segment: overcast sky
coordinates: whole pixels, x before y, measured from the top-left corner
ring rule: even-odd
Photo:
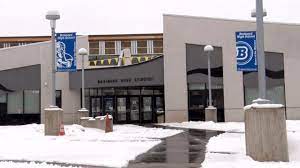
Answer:
[[[76,32],[81,35],[96,34],[119,34],[142,33],[163,33],[163,14],[170,14],[200,16],[235,19],[251,20],[250,14],[251,10],[255,8],[255,0],[0,0],[0,18],[1,22],[0,31],[0,36],[29,36],[50,35],[49,21],[45,20],[45,15],[48,10],[59,10],[61,15],[61,19],[57,21],[57,32]],[[275,22],[300,23],[300,0],[264,0],[264,8],[267,9],[268,15],[264,20]]]

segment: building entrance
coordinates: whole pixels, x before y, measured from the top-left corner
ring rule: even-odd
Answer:
[[[106,89],[108,88],[100,89],[86,89],[86,94],[91,92],[94,96],[88,95],[86,97],[87,101],[86,102],[88,108],[89,106],[90,116],[94,117],[107,114],[106,113],[113,115],[113,119],[115,123],[126,124],[124,123],[140,124],[149,123],[153,123],[158,122],[157,118],[162,115],[164,115],[164,110],[163,87],[138,87],[140,88],[135,87],[136,88],[114,88]],[[110,90],[110,95],[103,94],[103,91],[107,91],[105,90]]]
[[[205,84],[197,86],[204,86],[202,87],[193,87],[193,85],[189,85],[189,94],[188,98],[189,104],[189,114],[189,120],[194,121],[204,121],[205,119],[205,108],[208,107],[208,89]],[[213,106],[217,108],[217,116],[218,122],[223,122],[224,120],[224,106],[223,87],[221,86],[214,86],[212,89],[212,102]]]

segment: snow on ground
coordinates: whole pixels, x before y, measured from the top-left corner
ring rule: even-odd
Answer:
[[[210,139],[207,145],[207,152],[205,157],[205,161],[201,164],[203,168],[217,168],[221,167],[228,168],[241,168],[239,167],[248,168],[291,168],[300,167],[300,120],[287,120],[287,130],[288,144],[289,156],[290,162],[258,162],[251,159],[250,157],[246,156],[244,122],[228,122],[224,123],[204,122],[194,122],[172,123],[166,123],[162,125],[165,125],[175,127],[202,129],[213,130],[226,131],[226,133],[221,134]]]
[[[161,123],[160,125],[168,126],[172,127],[185,128],[191,128],[196,129],[211,130],[227,131],[234,132],[244,132],[244,123],[240,122],[226,122],[215,123],[211,121],[210,122],[196,121],[188,121],[190,122],[174,123]]]
[[[50,164],[42,163],[36,163],[32,162],[26,163],[17,163],[9,161],[2,161],[4,162],[0,162],[0,167],[3,168],[77,168],[79,167],[66,166],[62,166]]]
[[[85,128],[79,125],[69,125],[65,126],[66,135],[57,137],[55,136],[44,136],[44,125],[30,124],[31,125],[17,126],[4,126],[0,127],[0,160],[21,160],[38,161],[57,162],[92,165],[118,167],[126,166],[129,160],[133,160],[138,155],[145,152],[154,146],[160,143],[162,138],[174,135],[180,133],[180,130],[176,130],[156,128],[149,128],[133,125],[114,125],[114,132],[108,133],[98,129],[90,128]]]
[[[190,122],[174,123],[162,123],[158,125],[161,125],[173,127],[182,128],[190,128],[197,129],[210,130],[214,130],[230,132],[245,132],[245,129],[244,122],[220,122],[216,123],[211,121],[207,122],[201,121],[188,121]],[[291,132],[298,131],[300,132],[300,120],[288,120],[286,121],[287,125],[287,131]]]

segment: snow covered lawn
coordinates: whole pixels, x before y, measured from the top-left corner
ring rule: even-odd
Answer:
[[[160,143],[162,138],[174,135],[180,133],[180,130],[175,130],[156,128],[149,128],[133,125],[114,125],[114,132],[109,133],[105,133],[102,130],[90,128],[85,128],[79,125],[69,125],[65,126],[66,135],[57,137],[55,136],[44,136],[44,125],[31,124],[30,125],[16,126],[0,126],[0,160],[21,160],[38,161],[57,162],[92,165],[118,167],[126,166],[129,160],[133,160],[138,155],[145,152],[154,146]],[[3,161],[0,165],[2,167]]]
[[[217,136],[210,139],[207,145],[207,152],[205,157],[205,161],[201,164],[203,168],[217,168],[221,167],[230,168],[241,168],[239,167],[248,168],[291,168],[300,167],[300,121],[288,120],[287,123],[288,148],[289,152],[289,156],[290,162],[258,162],[251,159],[250,157],[246,156],[244,122],[229,122],[225,123],[203,122],[194,122],[172,123],[168,123],[162,124],[174,127],[201,129],[214,130],[226,131],[226,133]]]

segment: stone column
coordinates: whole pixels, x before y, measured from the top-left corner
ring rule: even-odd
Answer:
[[[80,118],[83,117],[89,117],[89,111],[85,108],[83,108],[77,111],[77,115],[76,124],[80,124]]]
[[[205,121],[210,121],[217,122],[217,108],[212,106],[208,106],[210,107],[205,108]]]
[[[63,109],[59,108],[54,106],[55,107],[52,107],[44,109],[45,115],[45,120],[44,131],[45,135],[56,136],[60,135],[59,134],[61,124],[63,124]]]
[[[254,160],[259,161],[289,161],[288,149],[287,136],[286,125],[285,112],[283,106],[278,104],[252,104],[244,108],[245,114],[245,122],[246,154],[253,158]]]

